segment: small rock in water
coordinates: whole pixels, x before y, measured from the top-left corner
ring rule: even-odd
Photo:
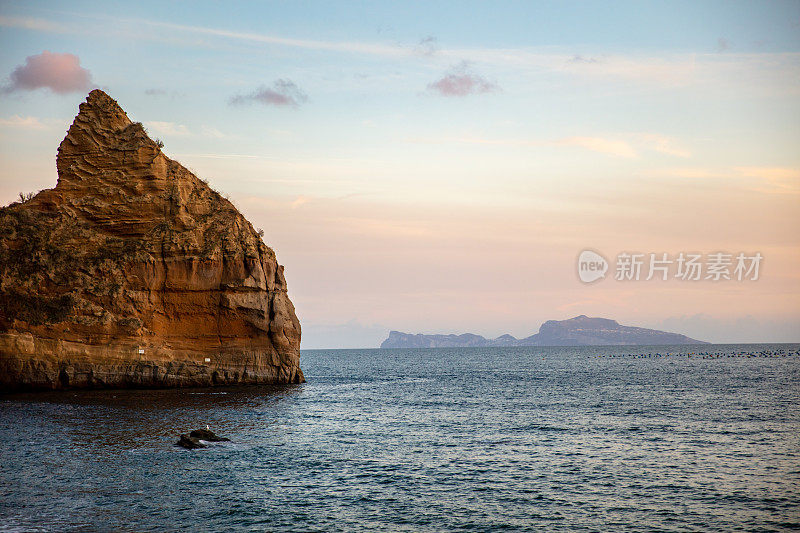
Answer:
[[[179,441],[175,444],[188,449],[205,448],[207,444],[203,444],[198,438],[185,434],[181,434]]]
[[[189,434],[181,434],[179,440],[176,445],[189,449],[204,448],[208,446],[202,441],[209,442],[217,442],[230,441],[230,439],[219,436],[209,429],[192,430]]]

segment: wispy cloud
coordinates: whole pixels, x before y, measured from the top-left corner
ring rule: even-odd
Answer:
[[[494,92],[500,89],[499,87],[482,76],[472,71],[468,62],[463,62],[453,68],[441,78],[434,82],[430,83],[427,87],[428,91],[446,97],[462,97],[470,95]]]
[[[621,140],[609,139],[598,137],[570,137],[553,141],[553,144],[560,145],[581,147],[591,151],[614,156],[628,158],[633,158],[637,156],[636,150],[628,143]]]
[[[792,180],[800,182],[800,169],[796,168],[782,167],[735,167],[734,170],[745,176],[754,176],[772,180]]]
[[[183,25],[163,22],[139,19],[125,19],[129,22],[147,25],[176,31],[250,42],[272,44],[314,50],[344,52],[390,56],[406,56],[411,55],[411,51],[395,45],[390,45],[349,41],[330,41],[306,39],[295,39],[260,33],[243,32],[198,26]]]
[[[302,195],[300,196],[299,196],[289,204],[292,209],[296,209],[310,201],[308,197]]]
[[[202,125],[200,129],[200,134],[206,137],[220,139],[228,136],[217,129],[213,127],[205,125]]]
[[[642,152],[653,151],[676,157],[690,157],[691,153],[680,145],[678,141],[670,137],[656,134],[621,134],[613,136],[574,136],[557,139],[513,139],[472,137],[408,138],[405,142],[428,144],[466,144],[492,146],[507,146],[530,147],[557,146],[576,147],[611,156],[627,158],[638,157]]]
[[[659,175],[689,179],[709,179],[726,178],[731,177],[730,171],[710,168],[694,167],[688,167],[684,168],[671,168],[654,172]]]
[[[599,58],[591,57],[587,57],[580,55],[573,55],[569,60],[570,63],[587,64],[595,64],[600,62]]]
[[[148,131],[154,134],[169,137],[204,137],[217,139],[227,137],[217,129],[206,125],[202,125],[198,128],[193,129],[183,124],[173,122],[159,121],[145,121],[144,124]]]
[[[782,194],[800,194],[800,169],[796,168],[780,167],[736,167],[733,170],[743,177],[754,178],[761,180],[763,184],[759,189],[760,192],[768,192]]]
[[[265,105],[284,106],[292,106],[296,107],[308,100],[307,96],[292,80],[280,79],[274,82],[272,87],[263,86],[248,95],[237,95],[229,99],[230,105],[240,105],[254,103],[260,103]]]
[[[691,157],[691,152],[685,148],[675,139],[666,136],[655,134],[643,134],[639,136],[639,142],[645,147],[660,153],[677,157],[686,158]]]
[[[745,167],[685,167],[654,169],[647,173],[648,177],[665,178],[679,178],[689,180],[705,180],[718,183],[724,183],[728,188],[735,187],[752,192],[767,194],[785,195],[789,194],[794,195],[800,194],[800,168],[792,167],[757,166],[749,166]]]
[[[56,93],[63,94],[73,92],[84,92],[92,86],[90,71],[81,67],[78,56],[66,53],[53,53],[45,51],[40,54],[27,57],[24,65],[17,66],[9,77],[11,82],[2,89],[7,93],[22,91],[30,91],[42,88],[49,89]]]
[[[49,129],[53,127],[52,124],[48,124],[36,117],[15,115],[9,118],[0,118],[0,127],[4,128],[15,129],[40,130]]]
[[[142,31],[143,27],[154,28],[158,30],[169,30],[172,38],[179,34],[208,36],[237,41],[267,44],[312,50],[400,57],[409,57],[415,55],[415,49],[394,44],[388,44],[353,41],[334,41],[307,39],[297,39],[262,33],[245,32],[201,26],[184,25],[138,18],[116,17],[75,13],[74,15],[90,19],[98,19],[114,25],[112,32],[119,32],[121,26],[135,26],[139,31],[130,33],[126,36],[137,39],[163,39],[163,33],[150,33]],[[85,27],[71,27],[45,18],[0,16],[0,27],[18,28],[53,33],[84,34],[92,29]],[[96,33],[109,34],[108,25],[104,24]]]
[[[149,88],[143,91],[146,96],[154,98],[169,98],[173,100],[179,98],[185,97],[187,94],[180,91],[173,90],[169,90],[162,88],[155,87]]]
[[[417,54],[425,56],[431,56],[435,54],[439,49],[436,37],[432,36],[427,36],[419,41],[414,49]]]
[[[176,136],[189,136],[191,133],[188,127],[184,125],[172,122],[154,121],[146,121],[144,124],[148,131],[161,135]]]
[[[742,54],[730,52],[730,42],[723,40],[717,43],[718,47],[728,47],[725,54],[713,53],[603,54],[601,50],[585,56],[563,48],[439,48],[432,37],[427,37],[416,43],[408,45],[370,42],[297,39],[265,33],[243,32],[210,27],[177,24],[143,19],[81,14],[72,14],[78,17],[99,19],[104,23],[66,26],[59,22],[41,18],[0,16],[0,26],[56,33],[84,34],[90,32],[106,36],[112,32],[124,32],[127,38],[163,41],[167,33],[170,42],[182,42],[188,46],[198,46],[198,35],[245,43],[266,44],[310,50],[379,56],[387,58],[429,60],[449,59],[455,61],[468,58],[473,64],[512,69],[519,74],[546,71],[593,78],[615,78],[662,84],[681,85],[737,81],[742,84],[750,84],[759,79],[759,87],[797,93],[796,79],[800,74],[800,52]],[[209,42],[204,42],[203,46],[214,46]]]
[[[25,29],[30,30],[47,32],[52,33],[67,33],[67,27],[63,25],[46,19],[29,17],[18,17],[0,16],[0,26],[4,27]]]

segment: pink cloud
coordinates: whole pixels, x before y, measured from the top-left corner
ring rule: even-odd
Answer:
[[[84,92],[92,86],[90,71],[81,67],[78,56],[66,53],[62,54],[45,51],[40,54],[27,57],[24,65],[18,65],[10,75],[10,84],[3,88],[5,92],[11,92],[23,90],[34,90],[46,87],[56,93],[63,94],[73,92]]]
[[[263,86],[252,93],[248,95],[239,95],[232,97],[229,101],[230,104],[237,105],[256,102],[266,105],[285,106],[298,106],[308,100],[307,95],[292,81],[283,79],[275,80],[272,88]]]
[[[428,85],[428,90],[437,93],[442,96],[451,97],[461,97],[473,94],[477,94],[493,92],[499,89],[497,85],[489,81],[484,77],[470,71],[466,62],[454,67],[450,72],[440,79]]]

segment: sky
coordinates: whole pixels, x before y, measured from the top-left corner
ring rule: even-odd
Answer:
[[[302,349],[377,347],[390,331],[529,336],[545,321],[585,315],[612,318],[623,324],[669,330],[712,342],[800,342],[800,2],[226,2],[208,1],[72,2],[0,1],[0,205],[13,201],[19,194],[56,186],[55,151],[90,88],[101,87],[165,146],[163,151],[231,198],[277,252],[303,329]],[[588,249],[607,260],[606,276],[588,284],[580,280],[577,257]],[[682,279],[677,270],[679,256],[700,255],[701,279]],[[665,255],[668,272],[647,279],[651,262]],[[738,254],[759,270],[736,279]],[[625,266],[625,253],[643,261],[639,280]]]

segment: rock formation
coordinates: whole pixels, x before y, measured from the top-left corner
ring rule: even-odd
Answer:
[[[601,345],[667,345],[706,344],[706,342],[693,339],[681,334],[637,327],[623,326],[614,320],[602,318],[592,318],[581,315],[570,319],[559,321],[551,320],[542,324],[538,333],[522,339],[518,339],[507,334],[494,339],[487,339],[481,336],[469,333],[460,335],[439,335],[409,334],[391,330],[388,338],[381,344],[380,348],[423,348],[446,347],[488,347],[515,346],[578,346]]]
[[[175,445],[188,449],[206,448],[208,442],[229,442],[230,439],[218,436],[212,431],[208,429],[192,430],[189,434],[181,434]]]
[[[300,324],[287,294],[285,275],[273,252],[235,206],[178,163],[165,156],[140,123],[133,123],[114,100],[99,89],[91,92],[57,151],[58,186],[0,209],[0,391],[84,387],[162,387],[246,383],[296,383],[305,381],[299,365]]]

